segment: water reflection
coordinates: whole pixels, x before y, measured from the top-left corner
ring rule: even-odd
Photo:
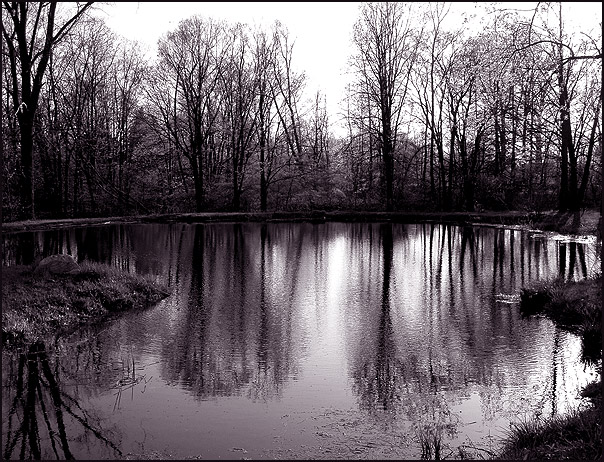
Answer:
[[[265,275],[250,271],[250,266],[256,266],[256,259],[261,268],[267,268],[267,229],[262,232],[260,251],[244,244],[244,230],[239,226],[235,226],[232,233],[208,233],[205,227],[192,228],[192,243],[183,242],[180,254],[185,258],[189,257],[186,288],[178,299],[171,300],[170,309],[177,318],[172,320],[171,336],[164,341],[161,347],[163,374],[171,383],[179,383],[201,398],[237,394],[247,387],[248,395],[259,398],[279,393],[280,385],[290,368],[291,355],[287,328],[289,311],[286,306],[276,306],[267,295],[267,279]]]
[[[114,455],[121,455],[121,451],[112,440],[114,436],[111,432],[103,429],[93,411],[80,406],[78,392],[70,393],[62,383],[64,377],[59,358],[55,357],[54,368],[48,356],[44,343],[38,341],[30,345],[27,351],[9,358],[5,356],[3,363],[3,388],[11,390],[9,401],[8,397],[9,393],[3,393],[3,435],[4,439],[3,458],[7,460],[14,459],[75,459],[71,447],[75,437],[85,441],[90,448],[100,444],[112,451]]]
[[[381,224],[379,228],[379,237],[381,241],[381,285],[380,302],[375,308],[376,313],[370,317],[375,321],[365,325],[366,334],[356,356],[361,361],[356,361],[351,374],[354,380],[354,390],[359,395],[360,407],[370,412],[381,411],[393,411],[398,404],[400,398],[401,386],[404,382],[402,365],[398,357],[391,316],[390,297],[390,291],[393,254],[393,233],[391,224]],[[371,233],[369,240],[371,246],[373,238]],[[373,306],[365,306],[369,310],[374,310]]]
[[[20,355],[3,355],[3,418],[3,433],[9,435],[4,453],[15,456],[25,447],[31,457],[115,457],[116,453],[178,446],[182,456],[229,457],[227,449],[243,439],[248,450],[274,447],[275,428],[283,428],[284,417],[310,411],[308,424],[286,421],[299,431],[292,441],[297,444],[314,444],[315,432],[304,432],[326,408],[350,409],[384,427],[405,428],[416,438],[408,457],[434,457],[438,441],[480,440],[488,435],[502,434],[510,421],[520,418],[564,412],[574,402],[579,386],[589,379],[580,363],[580,340],[556,329],[545,319],[521,319],[514,297],[522,286],[537,279],[581,279],[600,266],[594,243],[552,239],[521,230],[430,224],[270,224],[155,225],[120,225],[4,235],[3,264],[26,264],[37,257],[64,251],[83,259],[108,262],[125,270],[150,275],[172,287],[172,295],[149,311],[127,314],[113,322],[62,340],[48,349],[38,345]],[[31,401],[28,382],[32,376],[32,396],[41,396],[37,389],[53,388],[42,365],[52,351],[54,382],[60,400]],[[70,418],[69,424],[48,420],[50,403]],[[52,437],[41,438],[30,428],[33,421],[42,423]],[[195,438],[180,434],[181,428],[196,428]],[[41,381],[29,373],[30,363],[36,365]],[[28,412],[27,425],[13,423]]]

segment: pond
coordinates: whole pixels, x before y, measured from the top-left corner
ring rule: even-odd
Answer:
[[[579,390],[597,376],[594,368],[581,363],[581,339],[557,328],[546,318],[522,318],[519,308],[519,288],[538,280],[585,278],[599,269],[595,238],[578,239],[523,229],[435,224],[330,223],[158,224],[112,225],[38,232],[4,234],[3,265],[30,263],[38,255],[68,253],[79,259],[106,262],[128,271],[149,275],[171,287],[171,295],[157,305],[77,332],[50,345],[35,344],[24,353],[2,353],[2,426],[4,459],[30,455],[30,444],[38,445],[43,459],[102,459],[154,457],[221,459],[322,458],[421,458],[423,444],[440,442],[443,456],[455,457],[457,448],[473,448],[485,457],[497,448],[512,422],[561,413],[580,404]]]

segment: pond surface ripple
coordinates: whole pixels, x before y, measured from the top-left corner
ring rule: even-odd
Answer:
[[[580,405],[579,390],[596,377],[594,369],[580,363],[581,339],[555,328],[547,318],[521,318],[518,307],[519,288],[538,280],[586,278],[600,266],[594,242],[552,238],[535,239],[529,232],[517,229],[430,224],[350,223],[248,223],[244,224],[156,224],[114,225],[4,235],[4,264],[28,264],[37,255],[68,253],[75,257],[109,263],[128,271],[150,275],[170,287],[173,295],[148,310],[128,313],[118,319],[82,330],[51,345],[32,345],[26,353],[3,353],[2,431],[4,457],[78,458],[197,457],[206,459],[275,458],[421,458],[421,439],[435,435],[454,458],[458,447],[475,447],[494,452],[512,422],[539,416],[547,417]]]

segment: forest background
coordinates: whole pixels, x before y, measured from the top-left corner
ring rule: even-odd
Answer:
[[[297,66],[295,39],[279,20],[269,26],[235,23],[194,14],[160,37],[154,57],[148,57],[140,43],[119,37],[95,11],[96,3],[30,2],[2,2],[2,220],[220,211],[347,209],[356,210],[474,211],[479,210],[578,210],[602,205],[602,65],[601,4],[593,11],[600,16],[597,30],[570,30],[562,3],[529,3],[523,11],[492,3],[481,18],[481,28],[469,28],[463,15],[453,25],[445,20],[455,12],[456,3],[362,3],[352,31],[344,96],[338,107],[345,129],[336,133],[324,94],[319,91],[308,97],[306,73]]]

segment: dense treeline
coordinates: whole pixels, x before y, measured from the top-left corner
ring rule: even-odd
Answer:
[[[483,19],[483,30],[473,32],[459,24],[448,28],[455,3],[363,3],[352,34],[351,72],[354,77],[342,106],[348,133],[334,136],[322,93],[307,98],[305,74],[298,69],[293,38],[280,22],[263,29],[193,15],[159,39],[155,59],[146,58],[139,45],[117,36],[95,15],[92,3],[2,2],[2,55],[3,219],[228,210],[289,210],[317,208],[466,210],[547,209],[573,210],[599,204],[601,193],[601,133],[602,69],[601,36],[569,33],[561,4],[540,4],[527,16],[513,10],[493,9]]]

